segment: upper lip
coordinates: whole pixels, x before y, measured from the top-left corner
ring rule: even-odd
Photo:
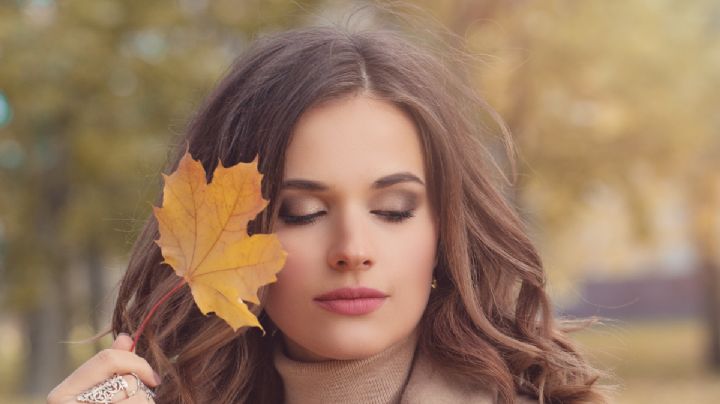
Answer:
[[[336,289],[315,297],[315,300],[331,300],[348,299],[371,298],[383,298],[388,296],[384,293],[375,289],[363,287],[358,287],[356,288],[344,288]]]

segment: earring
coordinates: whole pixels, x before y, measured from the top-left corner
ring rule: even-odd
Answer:
[[[436,278],[433,277],[431,284],[431,288],[434,289],[438,288],[437,287],[437,282]]]

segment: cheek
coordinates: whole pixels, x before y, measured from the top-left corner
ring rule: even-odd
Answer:
[[[425,276],[430,277],[433,269],[436,253],[437,239],[436,230],[431,220],[428,216],[424,221],[419,221],[415,226],[411,226],[404,230],[402,236],[394,237],[388,241],[389,245],[387,249],[393,254],[394,259],[400,267],[409,272],[413,272],[416,276],[409,273],[403,274],[409,279]]]
[[[392,274],[391,284],[396,294],[403,297],[402,300],[409,306],[407,310],[413,310],[409,307],[424,307],[428,298],[433,274],[437,242],[437,237],[435,229],[430,218],[426,219],[404,229],[400,235],[396,233],[394,237],[388,238],[385,243],[386,258],[389,265],[384,266],[388,274]]]
[[[314,243],[308,243],[306,237],[279,232],[277,233],[284,250],[288,253],[284,267],[277,275],[278,280],[270,285],[267,305],[268,311],[273,311],[274,307],[293,305],[300,301],[306,300],[309,289],[304,285],[310,285],[314,282],[315,276],[313,269],[321,267],[317,263],[319,251],[317,247],[313,247]]]

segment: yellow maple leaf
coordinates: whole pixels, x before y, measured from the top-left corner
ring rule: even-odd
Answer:
[[[152,207],[159,224],[160,238],[155,242],[160,246],[164,260],[181,277],[188,283],[197,306],[206,315],[211,312],[222,318],[235,330],[244,326],[256,326],[262,328],[257,318],[243,301],[259,304],[257,290],[260,286],[276,281],[276,273],[282,269],[287,255],[275,234],[256,234],[248,237],[246,224],[267,206],[268,201],[262,198],[261,189],[262,176],[257,170],[257,157],[250,163],[239,163],[231,167],[223,167],[221,163],[216,168],[210,183],[206,183],[206,174],[203,166],[186,152],[175,172],[170,175],[163,175],[164,184],[162,207]]]

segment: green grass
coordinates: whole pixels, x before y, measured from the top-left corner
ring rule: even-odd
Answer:
[[[657,404],[670,403],[720,403],[720,373],[713,373],[708,370],[705,352],[706,340],[705,331],[699,321],[664,322],[639,322],[617,323],[595,327],[573,334],[573,338],[581,344],[591,361],[597,366],[613,373],[616,379],[609,382],[620,385],[615,402],[620,404],[651,403]]]

